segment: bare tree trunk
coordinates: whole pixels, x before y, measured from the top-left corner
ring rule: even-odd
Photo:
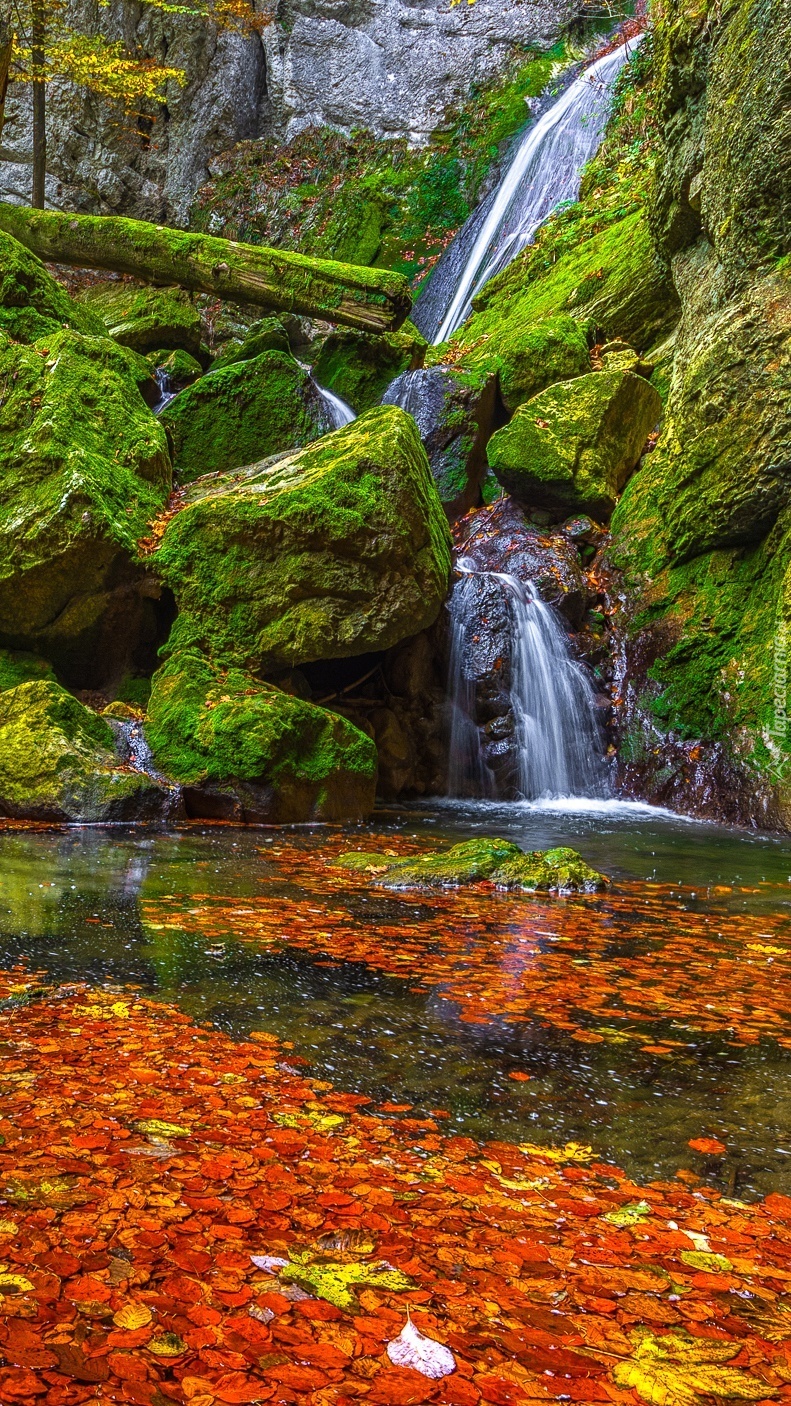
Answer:
[[[47,152],[46,147],[46,101],[44,75],[46,30],[45,0],[33,0],[31,21],[31,62],[34,73],[40,75],[33,78],[33,173],[31,206],[43,210],[45,203],[45,187]]]
[[[0,203],[0,231],[13,236],[41,259],[86,268],[109,269],[160,285],[175,284],[234,302],[249,303],[275,310],[299,313],[378,334],[398,328],[409,314],[412,300],[407,279],[395,272],[312,258],[300,254],[240,243],[121,217],[73,215]]]
[[[14,30],[10,20],[10,16],[5,5],[0,5],[0,140],[4,125],[6,95],[9,81],[9,75],[15,40]]]

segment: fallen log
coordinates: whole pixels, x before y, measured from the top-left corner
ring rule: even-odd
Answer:
[[[179,286],[230,301],[253,304],[277,311],[298,313],[375,333],[396,330],[408,316],[412,301],[407,279],[393,272],[352,265],[228,240],[121,217],[72,215],[0,203],[0,231],[9,234],[44,261],[128,274],[148,283]]]

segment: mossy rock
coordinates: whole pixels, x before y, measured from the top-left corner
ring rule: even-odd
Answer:
[[[239,669],[219,670],[196,650],[176,652],[153,677],[146,734],[158,767],[182,786],[187,815],[275,823],[364,819],[374,806],[377,767],[376,749],[371,739],[343,718],[260,682]]]
[[[182,509],[169,520],[152,564],[174,593],[179,609],[171,646],[198,645],[221,662],[267,673],[315,660],[344,657],[388,648],[434,623],[446,594],[450,571],[450,535],[415,424],[398,408],[379,408],[294,455],[190,485]]]
[[[481,483],[487,469],[486,446],[499,410],[496,378],[473,370],[444,365],[436,365],[405,373],[395,381],[385,394],[383,404],[397,404],[415,419],[427,455],[440,500],[451,522],[463,514],[480,501]]]
[[[487,452],[489,463],[500,483],[524,505],[548,511],[559,518],[582,512],[600,520],[610,515],[627,479],[637,463],[649,433],[659,419],[662,408],[660,396],[646,380],[626,371],[597,372],[552,386],[522,406],[509,424],[490,439]]]
[[[327,429],[326,409],[311,378],[288,351],[265,351],[257,356],[214,371],[180,393],[165,409],[160,418],[172,440],[174,471],[183,484],[203,475],[233,469],[279,452],[299,448],[319,438]]]
[[[48,662],[32,654],[25,652],[4,650],[0,649],[0,692],[15,688],[23,683],[45,681],[56,682],[51,666]]]
[[[190,294],[178,287],[146,287],[130,281],[112,281],[89,288],[82,296],[83,304],[101,321],[103,331],[120,344],[143,354],[162,349],[182,349],[197,358],[201,347],[201,321],[200,314]]]
[[[21,684],[0,693],[0,815],[20,819],[69,822],[101,822],[148,819],[161,817],[167,801],[167,791],[146,775],[118,768],[113,733],[107,722],[89,710],[53,681],[43,680]]]
[[[11,236],[0,233],[0,330],[20,343],[32,343],[67,327],[87,334],[102,335],[104,330],[100,319],[69,297],[65,290],[52,276],[41,261]]]
[[[212,368],[215,372],[226,366],[253,359],[266,351],[290,352],[289,337],[281,320],[275,317],[268,317],[257,321],[251,325],[243,339],[239,341],[234,340],[225,345],[215,360]]]
[[[171,386],[182,389],[191,384],[203,374],[203,367],[195,357],[182,349],[170,350],[162,348],[147,354],[146,361],[152,373],[158,371],[165,373],[169,379]]]
[[[138,589],[144,573],[135,562],[137,540],[145,534],[150,519],[166,502],[172,480],[165,434],[137,389],[137,357],[108,339],[63,330],[29,347],[8,344],[0,348],[0,381],[7,389],[0,411],[0,646],[36,652],[54,664],[65,681],[77,687],[99,687],[134,644],[159,588]]]
[[[443,851],[434,851],[415,859],[395,860],[385,853],[351,852],[341,855],[336,862],[340,867],[368,875],[375,883],[391,888],[426,887],[453,888],[482,881],[490,881],[500,888],[524,891],[590,892],[605,889],[608,881],[585,863],[579,854],[567,848],[525,853],[517,844],[496,838],[484,837],[463,842]]]
[[[427,348],[426,340],[412,324],[407,322],[396,332],[379,336],[342,329],[335,330],[325,339],[314,368],[318,382],[341,397],[359,414],[379,404],[389,385],[404,372],[417,370],[422,366]]]

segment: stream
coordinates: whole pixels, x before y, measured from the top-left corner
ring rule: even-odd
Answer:
[[[266,1029],[293,1046],[290,1057],[340,1088],[448,1114],[443,1127],[477,1137],[556,1144],[581,1140],[644,1181],[686,1169],[743,1198],[791,1187],[791,1022],[781,982],[791,960],[791,844],[785,839],[744,834],[613,801],[538,804],[450,803],[382,813],[367,827],[281,831],[199,827],[159,835],[132,830],[6,831],[0,837],[0,966],[45,971],[50,981],[135,986],[235,1036]],[[423,849],[483,833],[501,834],[529,849],[569,843],[616,881],[611,895],[562,900],[494,893],[485,886],[455,894],[388,892],[331,867],[327,860],[344,848]],[[702,1135],[724,1139],[729,1155],[707,1162],[686,1145]]]

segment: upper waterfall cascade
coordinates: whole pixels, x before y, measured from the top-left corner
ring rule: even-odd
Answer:
[[[426,337],[435,344],[447,340],[468,317],[474,298],[494,275],[502,270],[532,241],[539,227],[558,206],[577,199],[583,170],[600,145],[611,105],[616,78],[641,39],[631,39],[584,70],[555,103],[527,128],[495,192],[470,218],[438,266],[423,297],[423,316],[418,302],[417,322]]]

